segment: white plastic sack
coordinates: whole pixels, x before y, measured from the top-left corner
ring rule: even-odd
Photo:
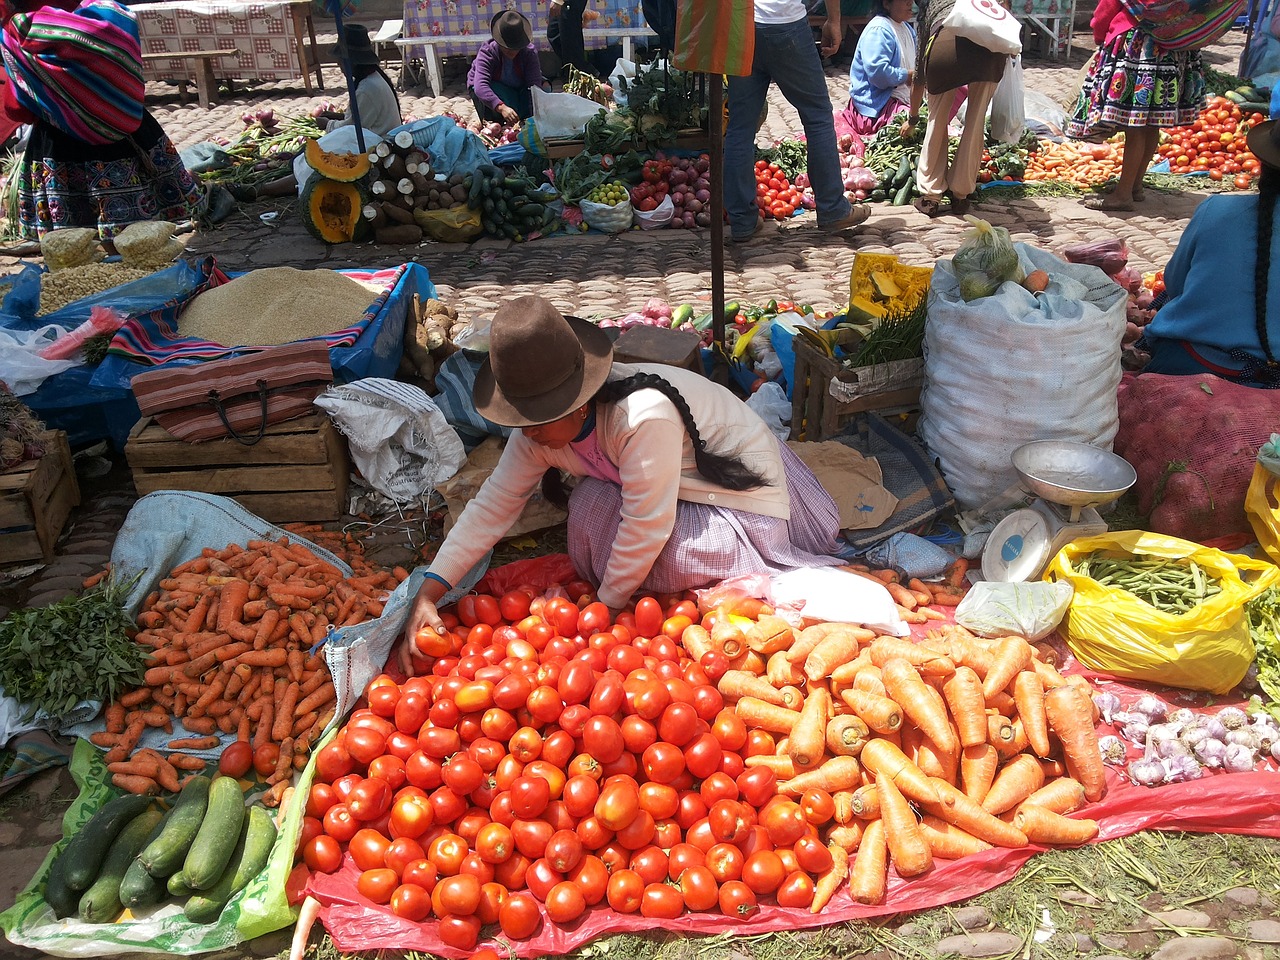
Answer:
[[[773,381],[766,381],[759,389],[753,392],[747,400],[747,406],[757,413],[775,436],[784,441],[789,438],[792,412],[792,405],[781,386]]]
[[[619,58],[609,76],[608,81],[614,89],[613,98],[619,105],[627,106],[627,97],[622,80],[630,81],[635,79],[637,72],[637,67],[634,61],[624,58]]]
[[[1004,283],[995,295],[963,302],[950,258],[937,261],[928,296],[928,322],[924,340],[925,368],[918,433],[962,509],[977,509],[1019,481],[1010,461],[1014,448],[1037,439],[1074,440],[1110,450],[1118,428],[1117,389],[1121,377],[1120,344],[1125,328],[1127,292],[1095,267],[1068,263],[1038,248],[1015,242],[1023,269],[1044,269],[1051,279],[1047,291],[1036,296],[1014,283]]]
[[[955,621],[979,636],[992,637],[1011,635],[1023,636],[1030,640],[1041,639],[1054,631],[1068,611],[1075,591],[1069,582],[1009,582],[977,581],[955,609]]]
[[[34,331],[0,328],[0,381],[5,382],[17,397],[34,393],[45,379],[77,365],[77,361],[72,359],[50,360],[39,357],[38,353],[69,333],[68,329],[54,324],[48,324]]]
[[[324,134],[318,138],[317,145],[326,152],[352,154],[361,152],[357,138],[355,126],[347,125]],[[297,155],[293,162],[293,171],[297,184],[298,195],[300,198],[308,182],[315,172],[306,160],[304,152]],[[371,130],[363,130],[366,151],[384,139]]]
[[[672,198],[668,194],[653,211],[643,211],[636,208],[633,213],[636,224],[643,230],[659,229],[668,225],[673,219],[675,210]]]
[[[605,109],[601,104],[589,99],[566,93],[548,93],[535,86],[531,88],[533,118],[540,136],[544,138],[574,138],[583,134],[587,122]]]
[[[584,198],[579,203],[584,220],[589,226],[606,233],[620,233],[630,228],[634,217],[634,209],[628,199],[614,205],[597,203]]]
[[[369,378],[329,388],[317,398],[314,405],[328,412],[335,425],[348,439],[351,455],[368,484],[382,494],[400,503],[415,501],[453,476],[466,460],[463,442],[432,399],[419,388],[392,380]]]
[[[992,138],[1008,144],[1016,143],[1026,130],[1022,60],[1020,55],[1011,58],[992,98],[990,117],[990,131]]]
[[[790,571],[770,577],[768,598],[783,617],[783,610],[793,611],[803,618],[862,624],[881,633],[900,637],[909,635],[910,629],[899,617],[896,604],[887,589],[865,577],[832,568],[809,568]]]

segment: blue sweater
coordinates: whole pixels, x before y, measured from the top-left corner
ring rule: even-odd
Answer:
[[[1145,330],[1148,340],[1187,340],[1207,361],[1236,370],[1241,364],[1229,356],[1231,349],[1242,349],[1259,358],[1265,357],[1256,332],[1254,271],[1256,259],[1258,195],[1211,195],[1195,210],[1164,272],[1168,300]],[[1280,203],[1275,209],[1266,312],[1272,353],[1280,358]]]
[[[871,118],[879,116],[889,102],[893,90],[906,81],[910,68],[902,64],[901,52],[890,18],[876,15],[866,26],[859,37],[850,71],[850,99],[859,114]],[[908,29],[914,34],[914,29],[908,24]]]

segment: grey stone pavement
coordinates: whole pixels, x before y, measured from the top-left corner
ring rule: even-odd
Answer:
[[[309,237],[288,208],[264,221],[267,204],[249,204],[216,227],[187,237],[189,255],[213,254],[228,271],[280,265],[333,268],[386,266],[412,259],[427,266],[439,295],[468,318],[484,314],[509,295],[536,292],[583,316],[622,315],[654,295],[673,302],[710,302],[709,237],[707,230],[554,237],[519,245],[487,239],[468,245],[426,243],[407,249],[354,244],[329,247]],[[1277,887],[1272,882],[1208,894],[1200,910],[1169,910],[1157,897],[1149,903],[1152,919],[1137,930],[1106,933],[1092,928],[1090,903],[1082,902],[1073,945],[1061,949],[1056,941],[1024,952],[1020,938],[998,928],[982,906],[956,908],[954,934],[934,944],[917,943],[910,956],[1154,958],[1158,960],[1280,959],[1280,923],[1276,918]],[[907,263],[926,264],[955,252],[966,226],[954,217],[931,221],[911,209],[877,204],[866,224],[845,239],[819,234],[810,214],[781,227],[771,223],[751,243],[726,250],[726,297],[751,302],[777,297],[810,302],[820,309],[841,307],[847,300],[849,271],[857,251],[894,252]],[[973,213],[1008,228],[1015,239],[1057,250],[1068,243],[1120,236],[1128,243],[1132,266],[1145,271],[1163,267],[1203,194],[1148,192],[1148,200],[1134,213],[1110,216],[1085,209],[1076,199],[983,201]],[[237,132],[244,110],[273,107],[277,117],[302,114],[324,100],[346,101],[339,72],[325,70],[326,91],[307,95],[301,81],[238,88],[209,110],[179,103],[175,88],[155,83],[148,88],[150,106],[178,147]],[[65,767],[43,773],[0,801],[0,910],[12,902],[57,838],[62,806],[75,792]],[[133,500],[128,482],[98,491],[82,478],[85,503],[73,516],[54,563],[33,574],[23,591],[26,604],[42,605],[77,589],[79,581],[106,561],[117,529]],[[465,63],[449,62],[444,96],[433,99],[420,89],[400,93],[405,116],[423,117],[449,110],[465,117],[473,112],[465,93]],[[1027,89],[1060,99],[1073,89],[1089,47],[1057,61],[1026,59]],[[799,135],[801,127],[794,111],[774,89],[760,143]],[[1243,38],[1235,32],[1206,53],[1210,66],[1234,74]],[[230,956],[274,956],[288,949],[289,929],[242,946]],[[827,69],[833,108],[847,97],[844,67]],[[41,954],[0,940],[0,958],[38,958]],[[0,275],[13,270],[17,260],[0,256]],[[889,960],[900,955],[882,951],[864,955],[870,960]],[[894,929],[904,939],[912,936],[910,920]],[[323,49],[334,38],[321,35]]]

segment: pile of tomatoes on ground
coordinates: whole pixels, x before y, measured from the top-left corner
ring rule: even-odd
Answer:
[[[796,210],[804,208],[804,199],[802,191],[796,188],[776,164],[771,164],[764,160],[758,160],[755,164],[755,171],[757,186],[757,202],[762,216],[767,219],[785,220],[793,216]]]
[[[435,921],[441,942],[471,951],[487,927],[512,941],[533,937],[544,923],[570,924],[593,906],[669,920],[689,910],[749,918],[765,896],[784,906],[808,908],[814,899],[814,877],[831,868],[832,859],[817,830],[835,814],[831,795],[817,789],[794,799],[777,795],[774,771],[745,760],[777,749],[770,733],[747,729],[713,684],[730,665],[719,651],[693,662],[679,642],[686,627],[707,620],[690,599],[645,597],[613,622],[603,603],[536,596],[530,588],[503,595],[468,597],[446,615],[447,635],[424,631],[417,640],[420,674],[399,683],[384,674],[370,683],[363,706],[317,755],[298,855],[312,871],[335,872],[349,859],[360,872],[355,885],[361,896],[409,921]]]
[[[1231,182],[1237,189],[1249,189],[1260,171],[1260,163],[1247,148],[1246,137],[1249,130],[1266,119],[1261,113],[1244,114],[1238,105],[1223,97],[1211,97],[1207,106],[1191,125],[1167,129],[1157,152],[1158,157],[1168,160],[1171,172],[1175,174],[1206,172],[1211,180]]]

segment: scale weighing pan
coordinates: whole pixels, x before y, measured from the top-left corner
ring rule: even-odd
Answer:
[[[1036,579],[1061,548],[1073,540],[1106,532],[1107,525],[1093,508],[1116,500],[1136,482],[1136,472],[1128,462],[1108,451],[1079,442],[1046,440],[1023,444],[1012,453],[1012,461],[1024,487],[1038,498],[1028,507],[1014,511],[999,522],[990,535],[982,555],[982,574],[993,581],[1018,582]]]
[[[1044,500],[1071,508],[1070,522],[1078,522],[1082,510],[1110,503],[1122,496],[1137,480],[1135,469],[1123,458],[1111,452],[1082,442],[1054,440],[1040,440],[1021,445],[1012,453],[1012,463],[1026,489]]]

